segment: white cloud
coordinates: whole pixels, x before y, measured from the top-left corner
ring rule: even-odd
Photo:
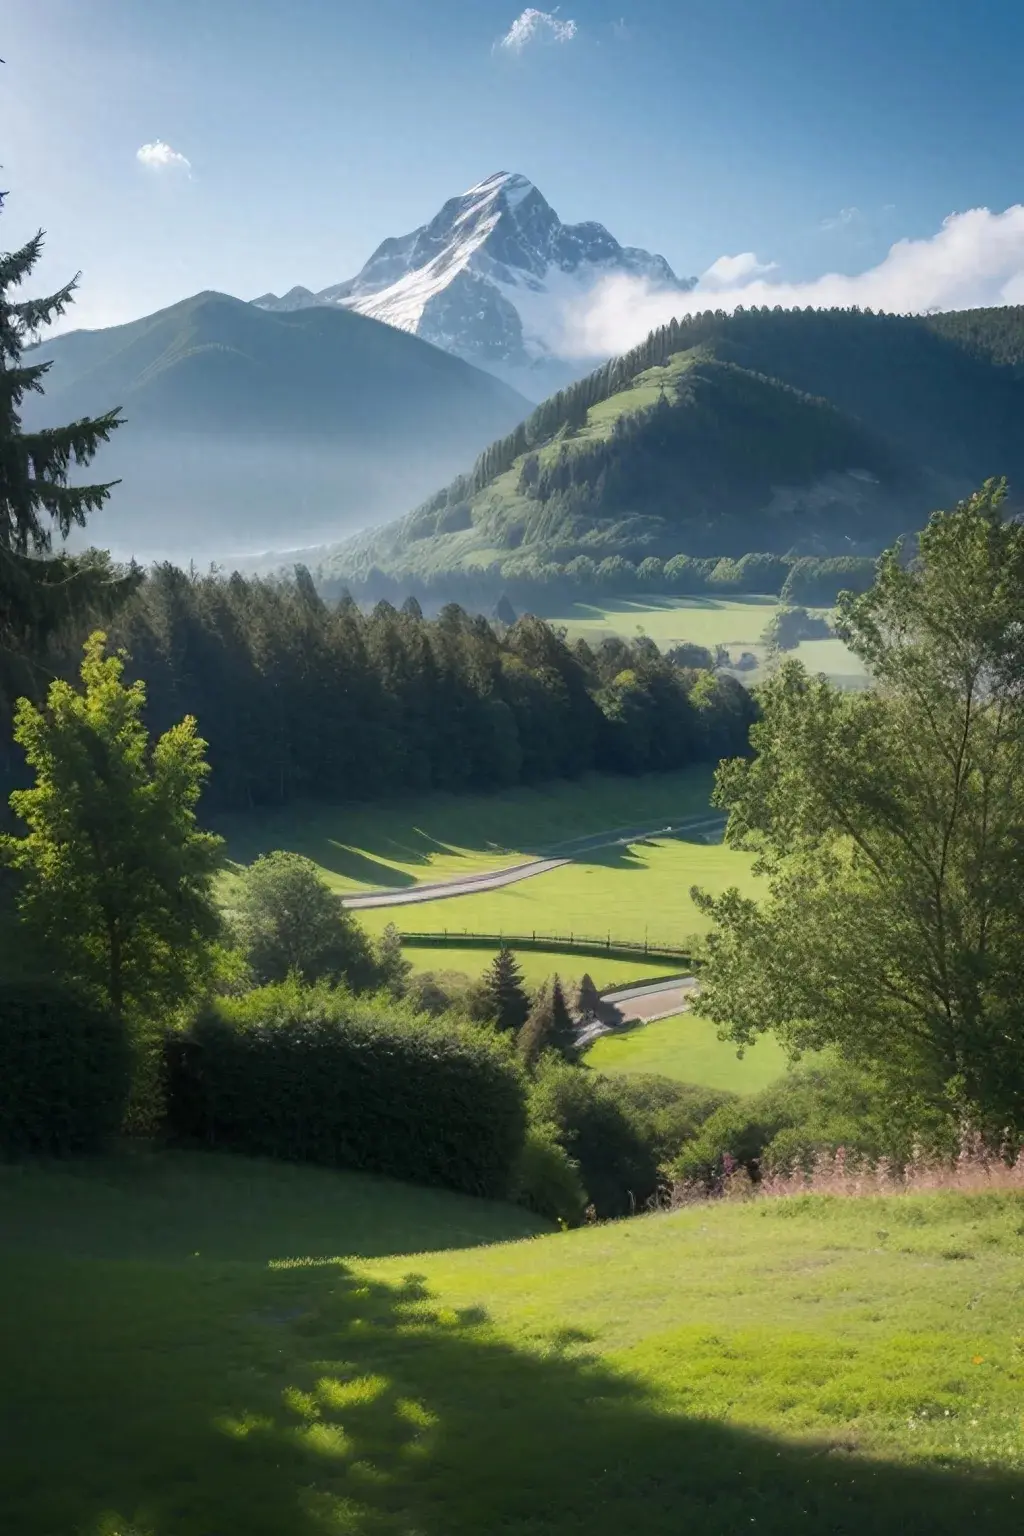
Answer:
[[[718,258],[691,292],[678,294],[626,276],[606,279],[566,313],[562,349],[567,357],[594,358],[623,352],[672,318],[713,308],[731,310],[738,306],[827,307],[858,307],[902,313],[911,313],[1024,303],[1024,205],[1017,203],[999,214],[982,207],[948,216],[933,237],[897,241],[878,265],[856,275],[831,273],[804,282],[788,282],[765,275],[773,269],[750,254]]]
[[[708,290],[726,290],[741,285],[776,269],[776,263],[761,263],[753,252],[746,252],[734,256],[724,255],[716,259],[700,278],[701,287]]]
[[[145,167],[154,171],[169,171],[191,173],[191,163],[188,158],[160,139],[143,145],[136,152],[136,159]]]
[[[498,45],[502,49],[515,54],[521,54],[526,47],[535,42],[568,43],[578,34],[577,22],[570,19],[563,20],[554,12],[546,12],[528,6],[513,23]]]

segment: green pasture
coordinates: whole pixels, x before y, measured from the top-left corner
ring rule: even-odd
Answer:
[[[534,988],[556,973],[565,983],[577,981],[588,973],[600,991],[635,983],[639,985],[679,973],[679,966],[648,961],[582,955],[553,951],[520,950],[516,952],[527,986]],[[474,978],[482,975],[497,952],[497,948],[416,945],[412,942],[403,945],[403,955],[416,972],[457,972]],[[402,913],[408,909],[390,913],[400,928]]]
[[[593,645],[614,634],[629,640],[643,633],[665,650],[683,642],[699,644],[713,651],[717,645],[726,646],[734,662],[744,650],[758,656],[760,668],[736,675],[749,684],[763,676],[766,650],[761,636],[780,608],[778,597],[753,595],[724,598],[700,596],[674,598],[643,595],[631,598],[607,599],[600,604],[575,603],[549,618],[549,623],[564,625],[572,639],[583,638]],[[812,672],[822,672],[850,686],[860,686],[865,675],[862,665],[841,640],[804,641],[786,656],[800,660]]]
[[[717,894],[734,885],[754,895],[760,886],[750,873],[751,858],[721,845],[674,838],[639,841],[586,853],[573,863],[500,889],[394,908],[375,908],[357,913],[370,932],[378,933],[390,920],[406,932],[475,933],[607,937],[643,943],[685,944],[687,937],[706,930],[707,920],[696,910],[689,893],[693,884]]]
[[[629,640],[641,633],[656,641],[664,649],[686,641],[712,648],[720,644],[733,650],[748,649],[760,652],[760,636],[781,605],[775,596],[750,595],[726,599],[706,596],[666,597],[644,594],[632,598],[606,599],[598,605],[578,602],[547,618],[549,623],[566,626],[571,638],[584,638],[593,643],[613,634]]]
[[[751,1530],[772,1536],[1002,1536],[1019,1528],[1024,1498],[1021,1304],[1024,1202],[995,1195],[722,1204],[487,1247],[464,1245],[538,1230],[522,1212],[318,1170],[276,1167],[219,1156],[156,1154],[57,1168],[0,1169],[0,1367],[7,1394],[0,1450],[0,1529],[25,1536],[519,1536],[722,1535]]]
[[[735,1045],[719,1039],[716,1024],[685,1011],[669,1018],[635,1026],[621,1032],[599,1038],[585,1055],[586,1065],[605,1074],[655,1074],[681,1081],[743,1094],[754,1093],[774,1082],[786,1072],[789,1062],[784,1048],[773,1037],[763,1037],[739,1056]]]
[[[564,848],[572,842],[619,829],[634,832],[707,812],[712,779],[711,768],[703,766],[671,773],[628,777],[591,774],[577,781],[562,781],[486,794],[435,794],[393,802],[331,806],[309,803],[217,818],[215,829],[226,837],[228,858],[242,865],[273,849],[289,849],[313,859],[333,888],[345,892],[368,888],[407,888],[416,884],[494,869]]]

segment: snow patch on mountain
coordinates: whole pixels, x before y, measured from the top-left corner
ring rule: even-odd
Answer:
[[[564,225],[536,187],[522,175],[501,172],[484,179],[459,198],[450,199],[430,222],[404,236],[385,240],[355,277],[316,293],[297,287],[281,298],[269,293],[253,302],[265,309],[291,310],[311,305],[338,304],[415,334],[503,377],[534,398],[541,398],[598,360],[574,357],[566,317],[601,280],[621,274],[640,278],[655,290],[686,292],[696,279],[678,280],[665,258],[634,247],[623,247],[598,222]]]

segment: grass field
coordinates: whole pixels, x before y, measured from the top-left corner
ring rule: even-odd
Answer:
[[[608,934],[627,941],[679,944],[707,927],[707,920],[695,908],[688,891],[695,884],[717,894],[734,884],[754,895],[758,887],[750,873],[750,858],[721,845],[673,838],[596,850],[561,868],[500,889],[397,908],[370,909],[359,913],[360,920],[375,934],[390,920],[409,933],[442,931],[505,934],[584,935],[603,938]]]
[[[748,1529],[774,1536],[1003,1536],[1019,1528],[1024,1495],[1021,1314],[1024,1202],[1005,1196],[725,1204],[506,1245],[381,1258],[408,1221],[408,1246],[503,1235],[496,1210],[406,1189],[352,1197],[348,1176],[238,1162],[209,1155],[79,1170],[0,1170],[1,1368],[7,1394],[0,1447],[0,1528],[20,1536],[516,1536],[728,1536]],[[527,1221],[509,1209],[507,1233]]]
[[[634,983],[639,984],[678,974],[679,966],[638,960],[582,956],[564,952],[523,950],[516,952],[527,986],[534,988],[556,973],[565,982],[577,981],[585,974],[590,975],[599,991]],[[434,947],[411,943],[403,945],[403,955],[416,972],[452,971],[473,977],[481,976],[497,950],[474,947]],[[391,913],[393,919],[402,915]]]
[[[571,638],[596,643],[610,634],[633,640],[640,632],[652,638],[663,650],[684,641],[702,645],[713,651],[716,645],[726,646],[734,662],[744,650],[759,657],[760,669],[737,675],[748,684],[763,677],[766,649],[761,638],[764,629],[781,607],[776,597],[755,595],[726,598],[701,597],[677,598],[644,595],[633,598],[609,599],[599,605],[578,603],[549,618],[550,623],[565,625]],[[862,664],[839,639],[803,642],[786,656],[799,660],[812,672],[821,671],[848,686],[861,686],[865,676]]]
[[[605,1074],[656,1074],[684,1082],[746,1094],[757,1092],[782,1076],[788,1068],[788,1058],[782,1047],[771,1037],[763,1037],[739,1058],[735,1045],[719,1040],[716,1025],[687,1012],[598,1039],[585,1055],[587,1065]]]
[[[578,839],[618,828],[637,830],[707,811],[712,778],[711,768],[704,767],[636,778],[591,774],[578,781],[556,781],[539,788],[521,787],[493,794],[437,794],[391,803],[351,804],[334,807],[312,804],[218,818],[215,829],[227,838],[228,858],[243,864],[272,849],[288,849],[313,858],[332,887],[342,892],[370,888],[408,888],[418,883],[503,867]]]

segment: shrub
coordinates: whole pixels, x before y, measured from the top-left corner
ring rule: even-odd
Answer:
[[[489,1011],[479,983],[463,973],[449,970],[418,972],[409,979],[405,993],[405,1000],[413,1011],[437,1017],[447,1013],[456,1013],[466,1019],[479,1023],[490,1023]]]
[[[532,1124],[529,1129],[513,1175],[511,1194],[514,1200],[541,1215],[570,1226],[577,1226],[582,1222],[588,1201],[577,1163],[569,1156],[560,1142],[556,1127],[544,1124]]]
[[[629,1116],[659,1167],[670,1164],[688,1143],[698,1136],[705,1123],[717,1111],[734,1100],[735,1096],[727,1091],[677,1082],[657,1075],[637,1074],[616,1079],[616,1093],[620,1106]]]
[[[531,1095],[531,1122],[552,1126],[564,1151],[576,1162],[589,1199],[599,1217],[618,1217],[644,1208],[658,1190],[658,1164],[652,1150],[620,1100],[620,1084],[583,1068],[571,1067],[550,1056],[541,1062]]]
[[[107,1012],[70,991],[48,982],[0,982],[0,1149],[6,1154],[61,1155],[96,1150],[120,1127],[129,1092],[130,1056],[124,1029]]]
[[[496,1197],[504,1197],[524,1141],[526,1122],[525,1085],[516,1063],[494,1034],[452,1019],[431,1020],[386,996],[359,998],[322,984],[307,989],[293,978],[236,999],[221,998],[206,1006],[186,1032],[169,1037],[166,1050],[168,1117],[172,1133],[254,1153],[350,1168]]]
[[[878,1083],[864,1071],[839,1061],[800,1068],[760,1093],[724,1105],[707,1118],[695,1139],[685,1145],[671,1167],[675,1180],[712,1189],[719,1183],[726,1160],[743,1167],[756,1182],[766,1173],[781,1173],[811,1167],[820,1156],[842,1147],[856,1159],[886,1159],[899,1166],[911,1158],[918,1140],[937,1150],[955,1139],[955,1127],[937,1116],[898,1116],[885,1102]]]

